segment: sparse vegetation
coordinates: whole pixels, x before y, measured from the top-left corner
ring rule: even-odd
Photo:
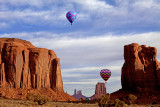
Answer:
[[[0,96],[0,100],[3,100],[2,96],[1,98]]]
[[[135,100],[136,102],[137,97],[135,95],[131,94],[130,93],[127,97],[126,95],[126,103],[130,105],[130,104],[134,104]]]
[[[1,98],[0,103],[0,107],[21,107],[30,106],[28,107],[37,105],[39,104],[36,104],[32,101],[28,101],[18,100],[4,99],[2,100]]]
[[[34,101],[34,94],[32,93],[27,93],[27,97],[26,95],[27,100],[32,101]]]
[[[27,100],[36,102],[40,105],[42,105],[48,102],[49,101],[51,100],[48,98],[48,97],[40,95],[39,94],[35,95],[32,93],[27,93],[27,97],[26,95],[27,99]]]
[[[125,102],[118,99],[114,99],[116,100],[110,100],[107,105],[107,107],[125,107],[126,106]]]
[[[106,95],[101,97],[99,101],[99,106],[102,107],[125,107],[126,105],[124,101],[118,99],[112,100],[110,100],[110,94],[108,94]]]
[[[0,107],[98,107],[98,104],[97,103],[93,104],[75,103],[60,102],[49,102],[45,104],[41,105],[37,105],[39,104],[32,101],[28,101],[18,100],[2,99],[4,100],[0,100]]]
[[[101,97],[99,101],[100,104],[104,104],[108,103],[108,102],[110,99],[110,94],[108,94],[101,96]]]

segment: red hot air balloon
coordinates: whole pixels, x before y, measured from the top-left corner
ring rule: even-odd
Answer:
[[[104,69],[100,71],[100,76],[106,81],[110,78],[111,74],[111,71],[107,69]]]
[[[79,101],[84,101],[84,98],[80,98]]]

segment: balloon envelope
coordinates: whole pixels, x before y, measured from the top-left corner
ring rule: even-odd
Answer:
[[[67,11],[66,17],[71,24],[76,20],[77,13],[73,11],[69,11],[68,13]]]
[[[85,98],[85,100],[89,100],[89,98]]]
[[[111,75],[111,71],[107,69],[104,69],[100,71],[100,75],[106,82],[108,80]]]
[[[84,101],[84,98],[80,98],[79,101]]]

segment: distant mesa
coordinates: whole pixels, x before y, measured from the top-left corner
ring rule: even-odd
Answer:
[[[95,92],[95,94],[89,98],[92,100],[95,99],[99,99],[101,96],[106,95],[107,91],[106,93],[106,88],[105,83],[98,82],[96,85]]]
[[[85,98],[83,99],[89,98],[87,97],[83,95],[82,96],[82,91],[80,89],[78,92],[75,88],[74,93],[72,96],[78,100],[81,98]]]
[[[81,98],[85,98],[83,99],[89,98],[90,100],[99,99],[101,96],[106,95],[106,88],[105,83],[98,82],[96,85],[95,90],[95,94],[90,97],[85,97],[87,96],[82,95],[82,91],[81,90],[77,91],[75,88],[74,93],[72,96],[78,100]]]
[[[56,101],[70,101],[77,100],[63,91],[63,83],[61,74],[60,59],[61,58],[58,58],[53,50],[49,50],[44,48],[38,48],[34,46],[29,42],[27,41],[14,38],[0,38],[0,97],[10,98],[15,99],[24,99],[25,101],[27,93],[42,94],[47,96]]]

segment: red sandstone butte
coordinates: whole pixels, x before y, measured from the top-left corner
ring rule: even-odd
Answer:
[[[157,56],[157,49],[154,47],[147,47],[144,45],[140,45],[136,43],[131,43],[133,44],[125,45],[124,48],[124,57],[125,61],[122,68],[122,73],[121,77],[122,89],[129,90],[135,90],[140,91],[148,89],[156,89],[160,87],[160,64],[157,60],[156,58]]]
[[[106,95],[106,88],[105,83],[101,83],[99,82],[96,84],[95,93],[94,95],[89,98],[91,99],[99,99],[101,96]]]
[[[14,38],[0,38],[0,96],[2,97],[20,99],[25,99],[26,93],[31,92],[36,94],[38,93],[43,94],[48,96],[52,99],[58,101],[70,101],[75,100],[75,99],[63,91],[63,83],[61,74],[60,59],[61,58],[58,58],[53,50],[49,50],[44,48],[38,48],[34,46],[29,42],[27,41]]]

